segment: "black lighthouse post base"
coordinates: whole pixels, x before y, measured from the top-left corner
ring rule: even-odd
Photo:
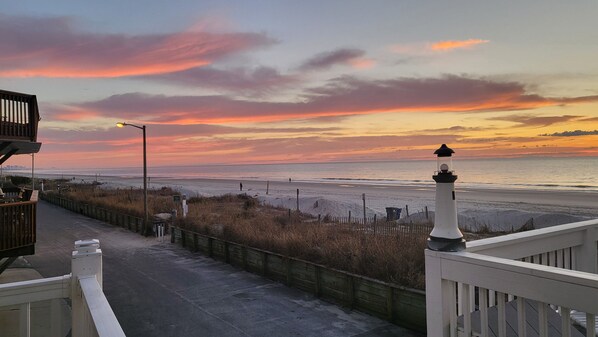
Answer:
[[[441,238],[430,236],[427,241],[427,245],[430,250],[438,251],[455,252],[461,251],[465,250],[466,246],[466,241],[462,238],[453,239]]]

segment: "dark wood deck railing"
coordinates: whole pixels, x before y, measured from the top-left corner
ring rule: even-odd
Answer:
[[[0,90],[0,139],[12,139],[25,140],[37,142],[37,130],[39,118],[39,114],[36,96],[20,93]]]
[[[36,201],[27,201],[25,202],[19,202],[0,204],[0,256],[3,251],[7,251],[33,245],[36,240]]]

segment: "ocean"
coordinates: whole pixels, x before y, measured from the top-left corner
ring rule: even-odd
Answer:
[[[418,185],[427,186],[433,184],[432,176],[436,168],[436,160],[413,160],[409,161],[313,163],[279,164],[200,165],[156,167],[149,165],[148,172],[149,177],[182,178],[215,178],[228,179],[285,181],[290,178],[295,181],[316,182],[347,182],[355,184],[404,185]],[[588,191],[598,191],[598,157],[542,158],[464,159],[453,158],[453,168],[459,177],[457,183],[464,187],[535,189],[550,189]],[[127,167],[123,168],[77,169],[36,169],[37,174],[62,174],[66,176],[87,175],[138,177],[142,175],[142,167]]]

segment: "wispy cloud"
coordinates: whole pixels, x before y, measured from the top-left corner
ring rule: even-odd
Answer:
[[[468,39],[466,40],[451,40],[441,41],[435,42],[430,44],[430,49],[434,51],[449,51],[457,49],[471,48],[477,45],[484,44],[490,42],[489,40],[475,39]]]
[[[78,31],[73,27],[71,19],[63,17],[55,18],[19,17],[0,14],[0,77],[115,77],[173,72],[207,65],[225,56],[273,44],[275,41],[263,34],[245,33],[214,33],[202,31],[192,31],[168,34],[136,35],[90,33]]]
[[[131,93],[111,96],[101,100],[72,105],[70,109],[75,109],[85,113],[93,113],[106,117],[135,119],[153,123],[189,124],[200,123],[251,122],[279,121],[283,120],[370,114],[390,112],[477,112],[522,110],[559,105],[598,101],[598,96],[570,97],[545,97],[527,92],[523,84],[515,82],[496,82],[485,79],[478,79],[459,76],[445,76],[440,78],[400,78],[389,80],[364,80],[351,77],[343,77],[332,80],[327,85],[306,90],[300,101],[288,102],[258,101],[235,99],[225,96],[172,96]],[[544,117],[521,115],[510,115],[495,119],[536,126],[543,126],[574,119],[579,116],[552,116]]]
[[[492,118],[489,119],[491,120],[506,121],[521,124],[526,126],[541,127],[549,126],[555,124],[567,122],[579,119],[580,116],[569,115],[555,116],[544,116],[522,115],[507,115],[509,116],[504,116]]]
[[[155,80],[177,85],[223,89],[245,92],[261,92],[276,89],[290,85],[299,81],[298,75],[284,75],[274,68],[261,66],[253,69],[242,68],[222,69],[207,66],[205,67],[200,67],[174,72],[141,76],[135,78]]]
[[[579,130],[557,132],[549,134],[541,134],[540,136],[564,137],[572,137],[581,136],[594,135],[598,135],[598,130],[587,130],[589,131],[583,130],[581,130],[577,129]]]
[[[318,54],[309,59],[299,66],[298,70],[305,71],[328,69],[335,65],[350,65],[356,68],[368,68],[374,65],[374,61],[365,57],[365,51],[358,49],[339,49]]]

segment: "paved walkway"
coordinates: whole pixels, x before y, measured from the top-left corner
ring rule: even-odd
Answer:
[[[350,311],[317,299],[313,295],[299,291],[201,255],[192,253],[168,242],[160,243],[154,238],[145,238],[117,227],[73,213],[41,201],[38,205],[38,239],[36,247],[36,255],[27,257],[32,266],[45,277],[62,275],[70,272],[70,256],[75,239],[99,238],[104,258],[104,291],[127,336],[405,336],[415,336],[419,335],[374,317],[354,311]]]

